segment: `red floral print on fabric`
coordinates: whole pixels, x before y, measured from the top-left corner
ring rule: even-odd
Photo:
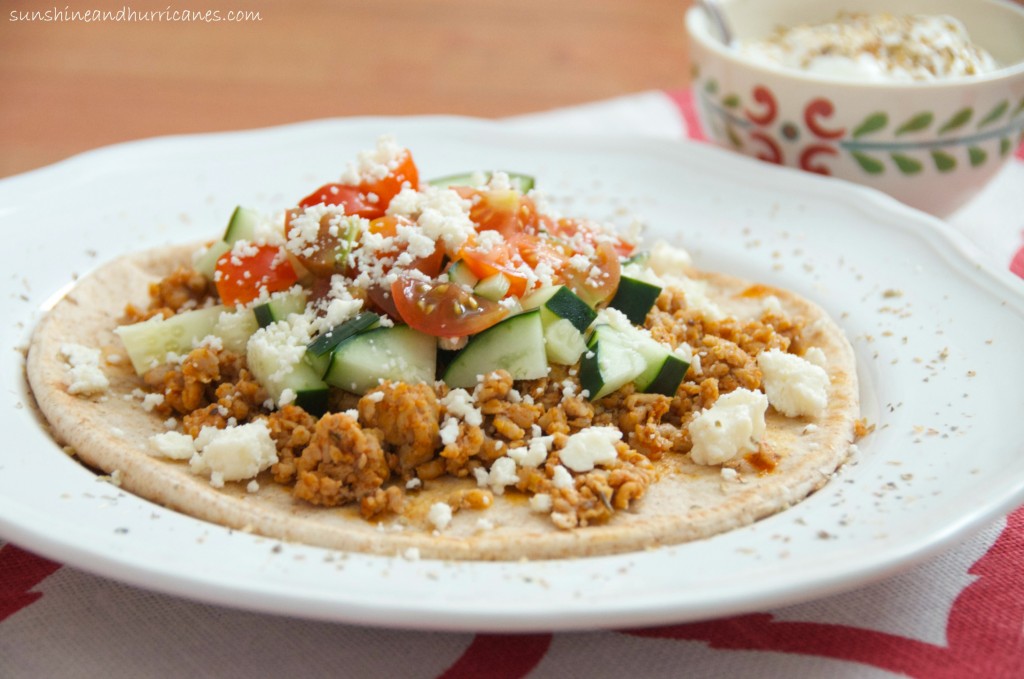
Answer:
[[[519,679],[529,674],[546,655],[552,640],[552,634],[524,635],[517,635],[478,634],[458,660],[437,679],[475,679],[481,677],[492,679]]]
[[[992,548],[967,571],[980,578],[964,589],[954,602],[947,623],[947,646],[940,646],[892,634],[850,626],[804,622],[775,621],[771,614],[759,613],[718,620],[626,632],[638,636],[706,642],[715,649],[769,651],[818,656],[856,662],[922,679],[951,679],[970,676],[994,678],[1024,677],[1024,580],[1020,576],[1020,563],[1024,550],[1024,509],[1019,509],[1008,518],[1008,524]]]
[[[41,593],[29,591],[60,568],[60,564],[48,560],[9,544],[0,546],[0,622],[42,597]]]

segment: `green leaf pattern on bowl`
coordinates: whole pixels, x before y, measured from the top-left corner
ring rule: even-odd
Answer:
[[[805,126],[796,126],[793,121],[774,116],[767,123],[752,118],[745,105],[757,110],[760,100],[747,102],[741,93],[730,92],[719,95],[720,84],[712,77],[698,90],[700,101],[712,122],[736,149],[744,149],[746,137],[768,139],[778,148],[786,141],[808,140],[807,145],[797,151],[803,156],[847,153],[866,174],[881,175],[890,168],[903,175],[912,176],[922,172],[929,165],[941,173],[949,173],[961,168],[979,168],[996,158],[1005,157],[1024,137],[1024,98],[1015,104],[1011,99],[1002,99],[978,117],[974,107],[962,107],[951,113],[940,111],[921,111],[893,125],[887,139],[884,134],[893,120],[887,111],[873,111],[842,135],[837,133],[819,134],[811,117],[812,102],[828,101],[820,97],[808,102],[803,112]],[[803,167],[828,174],[827,169]]]

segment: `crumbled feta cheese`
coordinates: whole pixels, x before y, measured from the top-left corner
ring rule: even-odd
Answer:
[[[478,486],[485,487],[489,484],[489,474],[487,469],[483,467],[477,467],[472,470]]]
[[[382,180],[399,167],[407,152],[405,148],[401,146],[393,135],[382,135],[377,138],[375,149],[358,152],[355,163],[349,163],[345,171],[340,178],[341,183],[351,185],[358,185],[364,183],[372,183]]]
[[[444,446],[448,446],[456,443],[460,429],[458,420],[452,417],[446,417],[439,431],[441,441]]]
[[[142,408],[147,412],[151,412],[158,406],[164,402],[164,394],[160,393],[148,393],[143,396],[142,403]]]
[[[721,476],[723,480],[728,481],[737,481],[739,478],[739,474],[737,470],[730,467],[724,467],[724,465],[721,469]]]
[[[722,396],[709,408],[703,410],[692,419],[688,427],[692,442],[691,458],[696,464],[709,465],[721,464],[739,455],[757,450],[766,430],[765,414],[769,400],[760,392],[740,388]]]
[[[416,561],[420,560],[421,556],[420,550],[415,547],[408,547],[402,554],[403,558],[409,561]]]
[[[109,381],[100,367],[101,352],[96,349],[73,343],[66,343],[61,345],[60,352],[69,366],[66,382],[69,394],[76,395],[94,395],[106,393],[109,386]]]
[[[553,472],[552,483],[556,489],[566,489],[574,487],[574,481],[571,474],[569,472],[563,465],[556,465]]]
[[[269,392],[281,394],[277,404],[280,404],[286,390],[285,382],[302,359],[310,339],[310,329],[304,316],[293,315],[290,321],[278,321],[256,331],[249,339],[246,346],[247,363],[256,378]]]
[[[470,202],[464,199],[454,191],[446,188],[427,187],[422,191],[417,191],[413,188],[405,188],[391,200],[387,211],[388,215],[401,216],[413,220],[420,228],[423,236],[435,242],[441,239],[449,253],[455,253],[475,232],[475,227],[469,216]]]
[[[550,495],[546,493],[538,493],[529,498],[529,506],[532,511],[540,513],[547,513],[551,511],[552,505],[552,499]]]
[[[259,483],[254,479],[247,484],[246,489],[248,493],[253,494],[258,492],[260,488]]]
[[[788,417],[808,416],[817,417],[823,413],[827,404],[829,379],[824,369],[794,354],[787,353],[777,349],[761,352],[757,357],[758,366],[762,372],[764,389],[770,404],[778,411]]]
[[[675,275],[665,274],[663,278],[668,286],[676,288],[683,293],[687,307],[700,311],[710,320],[720,320],[726,316],[717,304],[712,301],[708,294],[708,285],[705,281],[693,279],[681,274]]]
[[[194,443],[196,451],[190,461],[190,466],[193,472],[199,474],[209,473],[211,477],[211,485],[220,486],[225,481],[232,481],[252,478],[278,461],[276,446],[264,421],[260,420],[232,428],[220,429],[213,427],[203,427]]]
[[[467,390],[460,388],[450,390],[440,402],[448,414],[462,419],[468,424],[472,426],[481,426],[483,422],[483,418],[482,413],[479,408],[475,407],[473,397]]]
[[[537,467],[546,461],[548,454],[552,447],[554,438],[553,436],[534,436],[526,446],[510,449],[507,456],[511,458],[521,467],[533,468]]]
[[[501,457],[494,461],[486,477],[486,485],[490,487],[492,491],[495,495],[503,495],[506,487],[518,483],[519,477],[517,473],[515,460],[508,457]],[[483,476],[477,475],[478,485]]]
[[[408,490],[415,490],[423,486],[421,479],[417,477],[413,477],[406,482],[405,487]]]
[[[154,450],[147,450],[147,452],[170,459],[181,460],[190,459],[196,452],[194,441],[191,436],[173,431],[152,435],[149,440]]]
[[[671,245],[664,241],[658,241],[652,247],[648,261],[649,268],[656,274],[660,276],[670,275],[675,276],[679,275],[692,264],[692,259],[689,253],[684,249]]]
[[[762,300],[762,311],[775,315],[784,315],[784,311],[779,298],[775,295],[766,295]]]
[[[430,523],[438,530],[444,530],[451,523],[452,517],[452,509],[447,503],[441,502],[436,502],[430,506],[427,517]]]
[[[563,449],[559,451],[559,458],[566,467],[577,472],[585,472],[594,469],[596,465],[609,463],[617,460],[617,451],[614,444],[622,439],[622,433],[618,428],[607,426],[587,428],[569,437]]]
[[[817,347],[810,347],[805,351],[804,356],[805,359],[813,364],[827,370],[828,360],[823,350]]]

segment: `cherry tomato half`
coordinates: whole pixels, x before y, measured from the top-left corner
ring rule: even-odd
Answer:
[[[536,233],[539,223],[537,208],[533,200],[515,190],[479,190],[468,187],[452,187],[460,196],[471,201],[470,218],[477,226],[479,230],[492,230],[497,231],[507,238],[520,233]]]
[[[259,297],[264,290],[269,293],[286,290],[294,285],[298,279],[297,275],[283,248],[274,245],[252,246],[251,251],[241,254],[235,254],[230,250],[217,260],[215,279],[215,284],[222,303],[230,306],[249,303]]]
[[[571,265],[562,268],[558,276],[561,282],[571,289],[582,299],[591,306],[611,299],[618,287],[621,279],[621,266],[618,253],[610,242],[602,242],[597,245],[594,257],[586,268],[581,270]]]
[[[320,204],[343,207],[345,214],[373,219],[384,215],[387,205],[380,202],[372,202],[365,191],[359,188],[343,184],[332,183],[322,186],[299,202],[299,207],[305,208]]]
[[[472,240],[458,251],[456,258],[464,261],[471,272],[480,280],[501,272],[509,281],[510,285],[508,295],[522,296],[525,292],[529,282],[527,276],[520,270],[525,264],[516,247],[508,241],[500,240],[489,248],[480,250]]]
[[[358,189],[366,195],[373,194],[378,198],[376,204],[382,206],[382,214],[389,204],[392,198],[400,192],[407,182],[414,190],[419,187],[419,177],[418,170],[411,153],[406,149],[402,158],[394,169],[385,177],[376,181],[360,183]]]
[[[460,337],[478,333],[494,325],[508,314],[508,310],[497,303],[478,296],[457,283],[443,282],[427,282],[408,276],[400,276],[392,285],[391,290],[394,303],[400,316],[410,327],[430,335],[440,337]]]
[[[417,269],[429,277],[436,277],[440,272],[443,259],[445,253],[443,243],[438,241],[433,252],[429,255],[416,258],[409,264],[402,268],[409,269]],[[393,238],[398,235],[398,226],[415,226],[412,221],[403,217],[389,215],[371,221],[368,231],[386,238]],[[402,248],[394,248],[389,250],[378,252],[377,257],[396,257],[402,253]]]
[[[571,240],[578,236],[586,243],[595,246],[601,241],[610,242],[619,256],[624,258],[630,256],[635,249],[635,245],[617,235],[606,231],[596,225],[583,220],[567,218],[562,218],[557,220],[546,220],[545,226],[549,234],[560,239]]]

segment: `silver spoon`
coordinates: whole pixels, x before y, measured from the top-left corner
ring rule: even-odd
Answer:
[[[733,41],[734,34],[717,0],[697,0],[697,4],[707,15],[718,34],[719,39],[727,46],[731,46]]]

